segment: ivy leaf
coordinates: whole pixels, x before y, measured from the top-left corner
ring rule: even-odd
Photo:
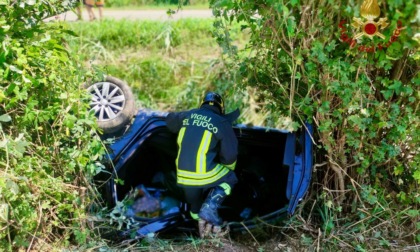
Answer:
[[[25,151],[27,146],[29,146],[29,143],[26,141],[22,140],[23,138],[23,134],[21,133],[15,140],[15,150],[19,153],[23,154]]]
[[[420,215],[420,211],[419,210],[411,209],[412,210],[408,210],[407,214],[411,217],[416,217]]]
[[[400,92],[400,88],[401,90],[402,85],[401,81],[394,81],[394,83],[388,87],[389,89],[394,90],[395,90],[398,95]]]
[[[299,5],[299,0],[291,0],[290,2],[293,7],[297,5],[298,3]]]
[[[5,115],[1,115],[0,118],[0,122],[10,122],[11,121],[11,117],[7,114],[3,114]]]
[[[417,182],[420,182],[420,171],[418,170],[413,173],[413,178],[417,180]]]
[[[8,222],[9,210],[9,206],[5,203],[1,202],[3,203],[0,203],[0,221],[2,220],[6,222]]]
[[[35,5],[36,4],[36,0],[27,0],[26,3],[26,4],[31,5]]]
[[[6,189],[8,189],[8,191],[15,195],[18,195],[19,193],[19,186],[13,181],[9,179],[6,182]]]
[[[403,166],[398,166],[394,168],[394,174],[397,176],[403,174],[404,170]]]
[[[387,100],[392,96],[394,92],[391,90],[384,90],[380,92],[385,96],[383,97]]]
[[[12,65],[9,66],[9,67],[11,71],[13,71],[20,74],[22,73],[22,70],[18,69],[16,66]]]
[[[286,17],[289,16],[290,11],[289,10],[284,4],[282,7],[283,14],[285,18]]]

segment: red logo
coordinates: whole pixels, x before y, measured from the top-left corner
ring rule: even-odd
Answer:
[[[347,33],[346,27],[343,25],[347,22],[343,19],[339,24],[340,31],[341,35],[340,37],[341,41],[350,45],[350,48],[353,48],[357,46],[358,50],[362,52],[374,52],[377,50],[381,50],[388,47],[397,40],[401,33],[401,30],[404,29],[400,21],[397,22],[397,28],[393,31],[392,35],[388,41],[384,41],[384,43],[380,43],[373,45],[366,46],[364,45],[358,45],[358,43],[364,35],[372,40],[376,36],[384,40],[385,40],[385,36],[380,32],[384,29],[389,25],[386,18],[381,18],[380,17],[378,21],[374,21],[380,16],[380,9],[377,0],[365,0],[362,4],[360,10],[361,15],[363,18],[354,17],[351,26],[357,29],[359,32],[352,37],[350,37]]]

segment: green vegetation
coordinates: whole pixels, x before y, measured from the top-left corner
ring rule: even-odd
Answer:
[[[361,1],[242,1],[210,1],[214,6],[214,13],[221,13],[216,25],[222,31],[218,39],[227,53],[225,57],[230,69],[238,75],[239,90],[254,90],[261,105],[261,111],[268,114],[264,124],[277,126],[283,124],[285,115],[289,117],[290,126],[295,127],[307,119],[318,127],[314,138],[316,145],[317,163],[315,177],[319,179],[313,183],[312,196],[307,199],[308,212],[303,213],[303,218],[291,223],[291,227],[304,227],[302,232],[312,228],[312,233],[305,235],[305,242],[313,246],[322,243],[325,250],[334,250],[336,246],[363,251],[378,248],[390,250],[392,241],[398,237],[401,243],[418,244],[420,240],[420,197],[419,193],[420,171],[419,139],[420,134],[419,107],[420,60],[419,43],[414,37],[419,30],[418,7],[411,1],[394,1],[380,2],[380,14],[371,9],[378,1],[364,1],[366,9],[361,11]],[[376,26],[385,38],[376,35],[370,38],[362,34],[358,41],[350,41],[354,35],[361,32],[361,26],[356,30],[354,17],[365,18],[368,14],[378,18],[387,18],[388,27]],[[250,39],[245,50],[238,50],[229,43],[226,32],[234,23],[241,23],[243,28],[250,32]],[[358,44],[353,49],[348,46],[354,42]]]
[[[213,1],[215,9],[221,13],[235,13],[230,19],[219,18],[215,24],[210,20],[189,19],[167,22],[133,21],[117,21],[58,23],[43,23],[42,18],[70,8],[58,2],[15,5],[0,5],[0,40],[2,44],[0,51],[0,203],[0,250],[15,251],[19,249],[50,250],[57,248],[78,248],[82,251],[93,247],[106,249],[109,245],[96,236],[88,226],[87,217],[98,202],[90,179],[102,168],[96,163],[105,151],[96,134],[95,120],[87,111],[87,97],[81,86],[86,80],[108,74],[123,79],[129,83],[138,99],[139,106],[163,110],[178,110],[197,106],[199,98],[205,90],[214,89],[226,95],[228,110],[238,106],[242,108],[243,122],[295,129],[306,118],[316,125],[316,163],[313,185],[303,205],[284,227],[273,227],[269,234],[270,239],[280,233],[287,235],[267,244],[258,239],[267,237],[267,230],[238,241],[261,251],[272,251],[276,248],[294,247],[298,250],[334,250],[341,251],[396,250],[413,248],[420,240],[419,185],[420,181],[419,138],[419,44],[413,38],[418,27],[413,20],[416,7],[412,2],[388,1],[381,9],[391,25],[382,31],[388,40],[400,20],[406,26],[397,40],[384,50],[373,53],[361,52],[340,41],[340,20],[345,20],[348,34],[355,31],[348,25],[353,17],[359,16],[360,3],[329,1],[231,1]],[[217,240],[192,240],[176,247],[178,251],[217,250],[224,244]],[[156,239],[135,244],[138,250],[175,250],[173,241]],[[130,2],[108,1],[111,7],[148,4],[153,1]],[[362,38],[363,45],[374,45],[382,41],[378,36],[373,39]],[[100,219],[107,225],[121,220],[117,219]],[[97,218],[106,215],[106,211],[97,211]]]
[[[157,21],[132,21],[128,20],[114,21],[104,20],[100,22],[81,22],[69,23],[70,28],[80,37],[69,37],[69,46],[80,55],[82,60],[87,63],[86,67],[93,67],[101,69],[110,75],[126,80],[133,89],[138,98],[139,106],[163,110],[186,109],[197,105],[202,94],[206,89],[215,88],[224,91],[228,89],[229,85],[219,81],[218,77],[222,71],[223,63],[219,60],[222,52],[211,35],[213,25],[211,20],[183,19],[176,21],[161,22]],[[234,37],[243,44],[247,36],[239,33],[239,26],[231,30]],[[233,102],[228,102],[228,106],[234,106]]]
[[[106,0],[105,3],[107,8],[120,9],[130,9],[134,8],[137,9],[167,9],[171,8],[173,9],[178,7],[180,3],[184,9],[209,9],[209,0],[187,0],[183,1],[173,0]]]
[[[79,65],[63,45],[63,40],[71,32],[54,23],[46,24],[40,19],[44,16],[49,16],[56,11],[48,6],[36,3],[29,5],[23,4],[18,6],[0,5],[0,39],[2,46],[0,53],[0,230],[0,251],[15,251],[19,248],[29,248],[40,251],[51,250],[56,247],[67,246],[74,241],[84,244],[89,233],[86,227],[86,209],[91,203],[92,198],[87,195],[95,195],[89,181],[100,168],[93,164],[104,154],[102,144],[96,133],[96,122],[94,116],[88,113],[86,102],[90,99],[80,85],[89,73]]]
[[[197,106],[199,98],[206,89],[214,88],[224,90],[230,88],[226,83],[214,81],[223,69],[223,65],[219,60],[221,52],[211,36],[212,21],[188,19],[174,22],[116,21],[63,23],[59,22],[42,22],[42,18],[63,11],[36,4],[15,8],[11,6],[0,6],[2,14],[0,35],[3,43],[0,59],[1,67],[0,92],[0,174],[0,250],[12,251],[18,249],[53,250],[57,248],[77,247],[83,250],[102,243],[89,227],[91,214],[109,216],[106,211],[91,212],[99,203],[91,179],[102,167],[96,163],[104,153],[103,144],[97,135],[95,119],[88,112],[87,103],[89,99],[82,88],[83,83],[92,78],[96,79],[106,73],[128,81],[138,98],[139,106],[161,109],[181,109]],[[34,16],[34,25],[25,25],[25,21],[15,17],[31,15],[38,12],[40,16]],[[116,219],[107,219],[104,224],[109,226]],[[244,40],[237,26],[238,40]]]

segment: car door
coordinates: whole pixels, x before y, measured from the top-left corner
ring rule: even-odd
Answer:
[[[289,166],[288,182],[286,192],[289,201],[288,212],[291,216],[295,211],[298,204],[302,199],[309,187],[310,183],[313,166],[313,144],[312,140],[313,128],[311,124],[307,123],[302,131],[300,135],[294,134],[289,134],[286,145],[287,150],[285,153],[285,165]],[[292,151],[296,153],[293,156],[291,153]]]

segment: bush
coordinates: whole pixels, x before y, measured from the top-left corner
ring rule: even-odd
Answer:
[[[360,35],[362,25],[352,18],[362,18],[377,1],[364,1],[365,11],[351,1],[324,1],[317,3],[310,1],[210,1],[219,18],[216,23],[219,28],[218,40],[227,53],[225,57],[234,73],[239,79],[237,88],[242,90],[246,88],[256,93],[261,113],[268,111],[269,115],[265,121],[266,126],[280,126],[285,116],[290,118],[294,127],[308,120],[318,127],[314,139],[317,145],[318,179],[315,189],[318,195],[328,192],[329,209],[341,209],[334,212],[336,220],[346,214],[346,221],[350,220],[349,215],[357,212],[358,207],[365,210],[369,204],[377,205],[385,202],[392,208],[399,209],[409,207],[413,209],[412,218],[413,223],[418,222],[420,201],[418,187],[420,182],[419,149],[420,123],[418,115],[419,93],[419,43],[413,39],[419,23],[414,22],[417,7],[413,2],[392,1],[382,2],[380,14],[373,11],[374,22],[382,23],[379,18],[385,18],[389,24],[384,30],[384,23],[375,26],[383,36],[361,36],[356,40],[350,39],[355,35]],[[235,22],[241,23],[244,32],[249,32],[251,37],[246,48],[239,51],[230,43],[229,32],[230,25]],[[412,243],[420,236],[411,235],[419,231],[418,223],[407,228]],[[378,195],[384,195],[379,201]]]
[[[52,23],[45,23],[42,19],[61,11],[60,8],[71,8],[56,1],[54,6],[41,3],[26,4],[22,2],[18,5],[0,5],[1,16],[0,39],[2,43],[0,54],[0,168],[0,250],[15,251],[21,248],[41,251],[49,249],[58,241],[66,241],[64,245],[73,242],[84,243],[90,233],[85,228],[86,208],[91,203],[90,196],[92,192],[88,182],[98,169],[94,163],[103,153],[102,145],[95,132],[96,124],[94,117],[88,113],[88,97],[80,85],[84,80],[82,76],[89,75],[66,50],[64,37],[72,33],[60,24]]]

